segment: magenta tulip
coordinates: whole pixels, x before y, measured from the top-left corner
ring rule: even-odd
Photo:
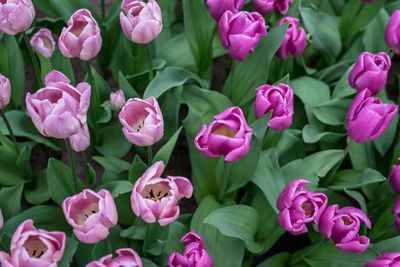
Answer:
[[[9,104],[11,96],[11,85],[9,79],[1,74],[0,75],[0,108],[4,108],[5,107]]]
[[[391,173],[389,179],[390,177],[390,182],[393,189],[395,191],[398,193],[400,193],[400,158],[398,158],[398,165],[393,165],[392,168]]]
[[[246,1],[247,0],[207,0],[207,5],[209,9],[211,16],[212,17],[218,22],[225,11],[229,10],[230,11],[234,13],[236,13],[242,9]]]
[[[264,19],[258,12],[251,12],[241,11],[234,13],[228,10],[222,16],[219,22],[219,33],[222,44],[224,48],[230,50],[230,53],[233,58],[239,61],[244,61],[248,53],[253,52],[259,41],[261,36],[267,36],[267,27]]]
[[[111,254],[108,255],[101,258],[97,261],[90,262],[90,263],[85,266],[88,267],[117,267],[121,266],[138,267],[142,267],[142,262],[137,252],[136,252],[130,248],[125,248],[124,249],[120,249],[116,250],[117,255],[119,256],[113,259],[112,260],[113,255]]]
[[[400,252],[395,252],[391,253],[385,253],[379,256],[376,260],[369,262],[364,265],[364,267],[395,267],[400,266]]]
[[[124,94],[122,90],[117,90],[116,92],[112,92],[110,95],[110,101],[112,105],[113,106],[117,109],[121,109],[126,103],[126,100]]]
[[[385,32],[385,36],[384,36],[387,46],[393,50],[398,54],[400,54],[400,10],[396,10],[391,17],[386,27]]]
[[[136,216],[141,217],[145,222],[150,223],[158,222],[162,227],[174,221],[178,218],[181,209],[177,205],[178,200],[184,197],[189,199],[192,195],[193,191],[192,185],[187,178],[178,176],[167,176],[165,179],[160,177],[164,169],[164,165],[162,161],[158,161],[148,168],[140,178],[136,182],[133,189],[131,197],[131,203],[132,209]]]
[[[307,45],[307,39],[305,30],[301,27],[298,27],[299,19],[290,17],[286,17],[280,20],[279,25],[281,25],[288,22],[288,27],[283,41],[277,52],[277,56],[283,59],[287,58],[290,55],[294,57],[300,56],[304,51]]]
[[[204,124],[201,130],[195,138],[194,142],[196,146],[202,154],[208,157],[218,157],[219,155],[223,155],[225,161],[230,162],[236,161],[240,159],[248,153],[252,136],[252,130],[248,125],[244,117],[242,110],[238,107],[232,107],[215,116],[214,115],[214,120],[208,127]]]
[[[60,261],[64,253],[66,237],[65,233],[61,232],[48,232],[44,230],[34,228],[32,220],[27,220],[20,224],[14,233],[11,241],[10,250],[10,255],[4,252],[0,252],[0,262],[3,267],[26,267],[30,266],[35,267],[53,267],[57,266],[57,262]]]
[[[148,99],[144,100],[137,98],[129,99],[128,101],[119,113],[119,119],[122,125],[125,136],[130,142],[138,146],[151,146],[163,137],[163,129],[164,125],[163,116],[157,100],[153,97],[149,97]]]
[[[102,41],[99,27],[96,21],[92,16],[89,10],[85,9],[80,9],[75,12],[71,17],[67,23],[68,27],[63,29],[59,39],[59,46],[62,53],[65,57],[71,58],[76,57],[82,60],[87,61],[92,58],[96,56],[99,52],[102,45]]]
[[[354,66],[349,75],[348,81],[351,87],[356,89],[359,92],[365,89],[369,89],[372,95],[378,94],[384,87],[386,83],[387,79],[388,72],[391,66],[391,62],[390,58],[386,53],[382,52],[375,55],[368,52],[363,52],[358,58]]]
[[[392,209],[393,213],[395,216],[395,225],[396,229],[400,231],[400,198],[398,198],[395,203]]]
[[[135,43],[145,44],[150,42],[158,36],[162,30],[163,25],[162,22],[162,15],[161,10],[158,4],[155,0],[148,0],[147,3],[141,0],[123,0],[121,7],[123,11],[120,14],[120,21],[123,31],[128,39]]]
[[[81,193],[65,199],[62,206],[65,217],[68,223],[73,227],[73,231],[76,236],[81,242],[91,244],[98,242],[107,238],[109,234],[109,229],[115,226],[118,220],[118,216],[116,206],[113,198],[110,192],[104,189],[101,190],[97,193],[89,189],[85,189]]]
[[[0,30],[10,35],[15,35],[19,33],[23,32],[29,29],[35,17],[35,10],[31,0],[2,0],[0,3]]]
[[[304,188],[309,182],[307,180],[299,179],[291,182],[280,194],[277,201],[277,207],[279,211],[278,220],[279,224],[289,232],[294,235],[298,235],[307,232],[306,223],[318,224],[319,218],[327,205],[328,199],[324,193],[314,193],[309,191]]]
[[[85,82],[78,84],[76,88],[71,85],[69,79],[63,74],[54,70],[46,76],[45,82],[46,87],[39,90],[33,94],[28,93],[26,97],[26,103],[27,109],[35,126],[42,135],[61,139],[68,138],[80,132],[86,123],[87,119],[87,113],[90,103],[91,86]]]
[[[325,209],[319,220],[319,232],[327,238],[329,238],[333,240],[337,248],[344,251],[349,251],[357,253],[365,251],[369,245],[369,239],[365,236],[359,236],[359,232],[361,223],[364,222],[369,229],[371,228],[371,223],[367,216],[359,209],[352,207],[345,207],[339,210],[338,205],[332,205]]]
[[[282,14],[286,14],[289,9],[289,3],[293,3],[293,0],[252,0],[255,8],[255,10],[264,15],[265,15],[269,14],[272,10],[276,9],[277,10]]]
[[[292,124],[293,110],[293,91],[289,85],[283,84],[279,84],[276,86],[266,84],[255,89],[256,93],[256,98],[254,106],[255,116],[258,119],[268,112],[273,110],[272,116],[268,123],[269,127],[275,130],[282,130],[288,128]]]
[[[355,143],[363,143],[378,138],[387,128],[397,113],[398,106],[393,104],[383,104],[379,98],[370,97],[371,93],[367,88],[357,94],[351,106],[346,119],[346,126],[348,135]]]
[[[77,134],[73,135],[69,138],[70,140],[71,146],[74,151],[79,152],[86,150],[89,147],[90,143],[90,136],[88,127],[87,123],[86,123]]]
[[[176,252],[170,255],[168,262],[168,267],[213,267],[214,262],[207,252],[203,241],[200,235],[195,232],[190,232],[184,235],[180,241],[181,242],[187,243],[183,255]]]
[[[37,33],[33,35],[30,41],[31,46],[33,47],[46,58],[50,58],[52,55],[55,49],[55,42],[53,38],[52,33],[49,29],[40,29]]]

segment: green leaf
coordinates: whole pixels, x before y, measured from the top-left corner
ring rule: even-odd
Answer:
[[[35,51],[40,63],[41,75],[43,79],[45,78],[48,73],[52,71],[52,68],[50,60],[42,55],[42,54],[35,50]]]
[[[290,81],[290,86],[292,87],[294,94],[300,98],[303,103],[311,106],[315,106],[327,101],[330,99],[330,90],[328,85],[320,81],[307,76],[303,76]]]
[[[353,143],[349,151],[350,158],[352,165],[354,169],[364,169],[369,167],[370,168],[376,168],[375,153],[374,147],[373,146],[373,142],[366,142],[362,144],[354,143]]]
[[[51,198],[49,189],[47,181],[47,175],[46,170],[41,170],[34,175],[34,180],[33,178],[34,183],[33,188],[29,189],[29,188],[25,189],[24,194],[25,198],[30,204],[35,205],[41,204],[47,201]]]
[[[157,56],[166,60],[169,65],[185,68],[193,67],[195,64],[195,62],[189,46],[188,39],[187,41],[186,33],[182,33],[170,39],[162,46],[157,51]]]
[[[349,96],[350,96],[356,93],[356,90],[350,87],[352,86],[349,85],[348,78],[350,73],[354,66],[355,65],[351,65],[339,80],[334,89],[332,94],[332,98],[343,98]]]
[[[122,126],[117,118],[105,127],[100,129],[98,135],[99,135],[100,143],[95,146],[98,152],[105,156],[114,157],[118,158],[122,157],[128,153],[132,146],[132,144],[126,138],[122,130]]]
[[[18,185],[18,184],[26,182],[29,178],[25,171],[16,165],[16,162],[18,159],[17,155],[8,151],[4,146],[0,146],[0,184],[4,186]]]
[[[61,267],[68,267],[72,263],[73,257],[78,247],[78,241],[75,240],[70,238],[67,238],[66,241],[65,248],[62,259],[56,264]]]
[[[115,198],[121,195],[132,191],[133,187],[133,184],[128,181],[124,181],[123,180],[119,181],[112,181],[104,184],[100,186],[97,190],[105,189],[109,191],[113,197],[114,198]]]
[[[384,52],[389,53],[390,49],[383,40],[385,40],[384,37],[385,29],[390,17],[386,10],[383,7],[378,14],[368,25],[365,30],[363,42],[367,51],[375,54],[380,52]]]
[[[131,165],[127,161],[112,157],[106,157],[94,156],[93,159],[94,160],[104,167],[104,169],[117,173],[121,173],[125,171],[129,171]]]
[[[302,136],[305,143],[316,143],[320,141],[333,142],[337,141],[347,135],[333,132],[325,132],[321,127],[314,125],[306,124],[308,125],[305,125],[302,132]]]
[[[96,173],[94,169],[90,163],[88,162],[86,166],[87,170],[88,185],[89,187],[93,187],[94,183],[95,185],[96,179]]]
[[[335,190],[352,189],[359,188],[364,185],[368,184],[381,182],[386,179],[381,173],[373,169],[367,168],[360,170],[345,170],[338,172],[333,176],[332,181],[328,188]]]
[[[55,17],[59,17],[59,16],[58,12],[54,9],[50,2],[50,0],[32,0],[33,3],[36,8],[38,8],[44,12]]]
[[[315,116],[322,122],[329,125],[343,125],[345,122],[347,114],[353,100],[347,99],[334,99],[312,107],[312,110]]]
[[[70,59],[63,56],[58,46],[57,46],[50,60],[53,68],[54,69],[61,72],[67,76],[70,80],[71,84],[75,84],[75,78],[74,73]]]
[[[163,161],[165,166],[167,166],[172,153],[175,146],[177,140],[182,129],[182,125],[162,148],[158,151],[153,160],[153,164],[154,163],[158,161]]]
[[[0,208],[5,220],[7,220],[16,215],[20,212],[21,208],[21,201],[22,191],[24,187],[24,184],[20,184],[15,186],[9,187],[2,187],[0,191]]]
[[[70,19],[71,15],[79,9],[88,9],[91,13],[92,15],[98,22],[100,25],[100,18],[95,10],[88,0],[71,0],[67,1],[59,0],[50,0],[50,2],[53,7],[61,16],[64,20],[66,22]]]
[[[133,184],[138,180],[143,173],[147,170],[148,166],[147,164],[143,162],[139,155],[135,155],[135,157],[130,168],[129,173],[129,181]]]
[[[360,192],[351,190],[344,189],[344,192],[349,196],[356,200],[359,204],[362,211],[366,214],[368,214],[367,209],[366,202],[364,197]]]
[[[118,79],[119,87],[122,91],[123,91],[126,98],[126,99],[135,98],[140,98],[140,97],[125,77],[121,70],[118,74],[119,76],[119,81]]]
[[[288,252],[283,252],[273,255],[261,263],[256,266],[258,267],[285,267],[289,263],[290,257],[290,253]]]
[[[396,251],[400,251],[400,236],[398,236],[393,238],[392,238],[381,241],[376,244],[375,244],[372,246],[374,250],[381,254]]]

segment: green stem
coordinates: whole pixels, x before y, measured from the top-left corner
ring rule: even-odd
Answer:
[[[229,168],[230,166],[228,162],[224,161],[224,171],[222,185],[219,198],[219,201],[222,202],[224,198],[226,192],[228,188],[229,180]]]
[[[153,158],[152,148],[151,146],[147,146],[147,153],[148,165],[150,166],[152,164]]]
[[[348,155],[347,154],[351,148],[351,146],[352,146],[354,142],[351,140],[345,149],[343,153],[344,155]]]
[[[317,8],[320,9],[322,5],[323,1],[324,0],[319,0]]]
[[[37,80],[37,81],[39,84],[40,88],[44,88],[45,87],[44,84],[41,74],[40,67],[39,69],[39,64],[32,48],[30,44],[29,39],[25,32],[22,33],[25,41],[28,48],[29,53],[31,57]]]
[[[85,61],[86,66],[88,74],[89,82],[92,88],[91,93],[92,91],[93,97],[93,99],[91,96],[91,103],[95,108],[99,108],[98,98],[99,100],[98,92],[94,78],[92,73],[91,66],[89,61]],[[91,112],[91,114],[93,117],[93,127],[97,128],[97,110],[93,111],[95,112]],[[94,141],[96,141],[95,143],[97,144],[97,140]],[[96,133],[95,136],[97,136]]]
[[[16,147],[16,148],[19,153],[19,149],[17,141],[15,136],[13,132],[10,124],[9,123],[9,122],[4,113],[1,108],[0,110],[0,114],[9,132],[9,134]]]
[[[103,0],[101,0],[101,17],[103,23],[105,19],[105,1]]]
[[[231,72],[232,77],[231,78],[231,95],[233,92],[234,82],[235,66],[236,65],[235,62],[237,62],[233,59],[232,59],[230,72]]]
[[[78,193],[78,189],[77,180],[78,180],[76,172],[75,160],[73,154],[72,148],[71,147],[70,140],[68,139],[64,139],[66,146],[68,154],[70,166],[72,170],[73,178],[73,182],[75,193]]]
[[[393,59],[394,55],[395,57],[396,51],[395,50],[391,50],[390,54],[390,58]]]
[[[149,81],[150,83],[153,79],[154,78],[153,73],[152,56],[151,50],[150,43],[147,43],[146,46],[147,56],[148,60],[149,72]]]
[[[112,253],[112,246],[109,240],[108,239],[107,237],[106,239],[104,239],[105,250],[107,254]]]
[[[83,160],[83,164],[84,162],[85,169],[87,176],[87,183],[89,187],[88,172],[89,170],[87,157],[85,151],[82,151],[81,153]]]

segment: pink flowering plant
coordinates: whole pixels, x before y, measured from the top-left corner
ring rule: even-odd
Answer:
[[[398,108],[400,101],[400,0],[64,0],[0,0],[0,267],[117,267],[121,266],[140,267],[286,267],[320,266],[379,267],[400,266],[400,134]]]

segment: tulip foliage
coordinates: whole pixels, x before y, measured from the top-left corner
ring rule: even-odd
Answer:
[[[260,267],[347,266],[400,266],[400,132],[398,115],[400,75],[400,1],[393,0],[37,0],[0,0],[0,265],[4,267],[54,266],[107,267],[115,266],[224,267],[256,266]]]

